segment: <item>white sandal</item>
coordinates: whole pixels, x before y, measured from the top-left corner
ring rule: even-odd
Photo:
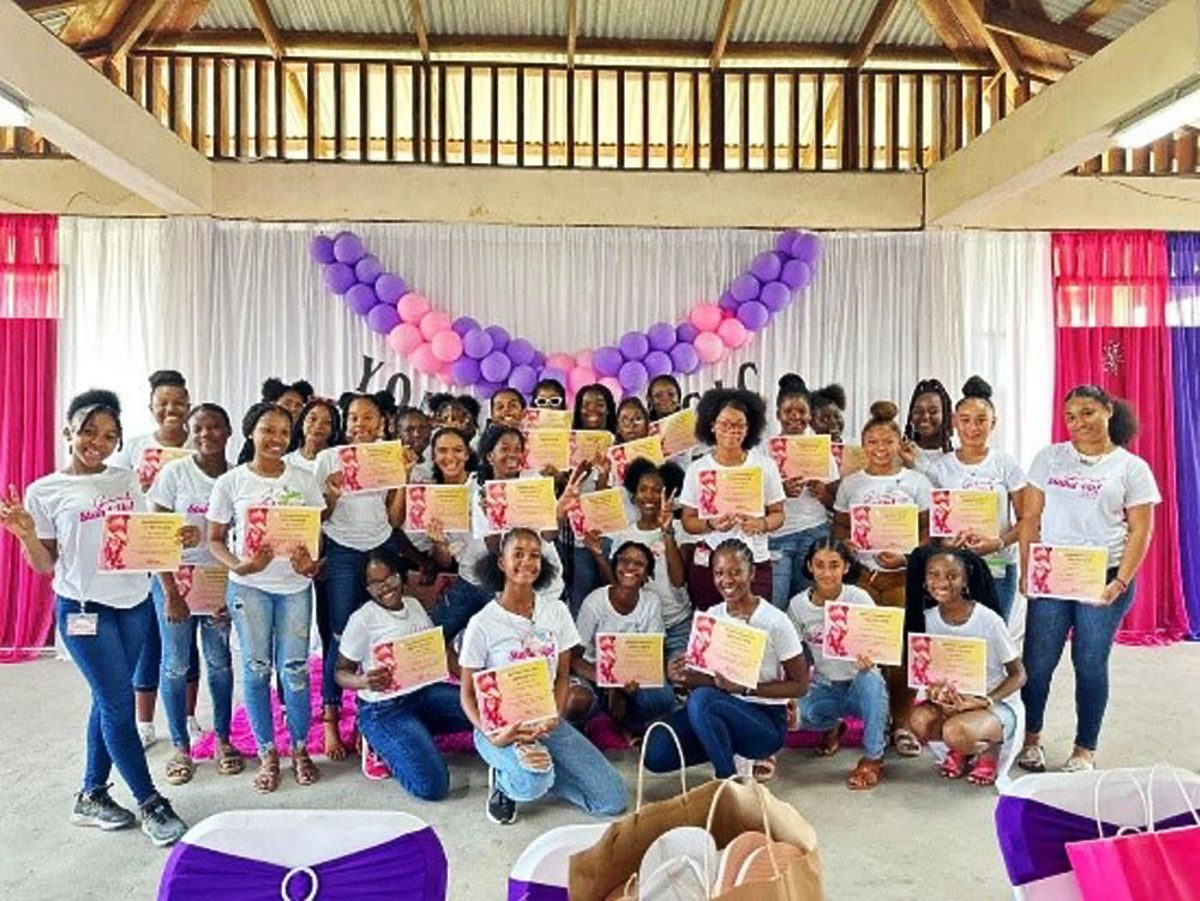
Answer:
[[[1023,770],[1034,773],[1043,773],[1046,769],[1046,762],[1044,750],[1040,745],[1033,745],[1023,749],[1017,758],[1016,763]]]
[[[1073,773],[1090,772],[1095,770],[1095,766],[1094,759],[1080,756],[1072,754],[1060,768],[1060,772],[1067,773]]]

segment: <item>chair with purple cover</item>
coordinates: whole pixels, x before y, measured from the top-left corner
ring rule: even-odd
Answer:
[[[605,822],[557,827],[545,832],[528,845],[509,870],[507,901],[568,901],[568,880],[571,855],[593,846],[610,826]]]
[[[214,897],[242,901],[363,901],[402,898],[423,901],[444,901],[447,895],[448,867],[444,849],[433,829],[418,818],[405,813],[335,810],[249,810],[218,813],[193,826],[169,855],[160,883],[158,901],[206,901]]]

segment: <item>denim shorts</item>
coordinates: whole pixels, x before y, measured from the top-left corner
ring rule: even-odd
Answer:
[[[1002,728],[1003,741],[1008,742],[1012,740],[1016,733],[1018,725],[1018,716],[1016,710],[1006,700],[995,701],[989,710],[1000,721]]]

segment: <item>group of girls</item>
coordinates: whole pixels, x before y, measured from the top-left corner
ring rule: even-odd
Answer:
[[[659,729],[648,742],[646,763],[659,772],[708,760],[719,777],[747,768],[769,780],[790,727],[819,729],[821,755],[837,752],[849,715],[864,721],[863,754],[847,778],[851,789],[870,789],[882,779],[885,747],[910,757],[934,739],[949,746],[940,772],[986,785],[997,779],[997,746],[1016,737],[1024,706],[1023,768],[1045,769],[1040,735],[1052,674],[1071,632],[1078,726],[1066,771],[1091,769],[1107,698],[1109,651],[1149,543],[1157,488],[1146,463],[1125,449],[1136,429],[1130,410],[1094,385],[1071,390],[1062,407],[1071,440],[1039,452],[1028,471],[989,442],[997,421],[989,385],[975,376],[956,403],[937,379],[918,383],[903,427],[892,402],[876,402],[859,436],[845,436],[845,394],[837,384],[813,392],[792,373],[780,380],[774,411],[779,435],[828,434],[836,451],[826,479],[785,479],[762,444],[769,426],[765,400],[745,390],[708,390],[696,404],[696,450],[661,465],[637,459],[620,474],[632,524],[620,535],[576,537],[567,521],[581,493],[609,488],[615,469],[603,455],[568,472],[524,470],[526,407],[567,411],[569,399],[559,382],[541,381],[529,398],[508,388],[492,395],[486,415],[471,396],[431,395],[423,408],[395,408],[390,396],[347,392],[335,402],[315,395],[308,383],[271,381],[240,423],[244,446],[229,466],[230,417],[214,403],[192,406],[181,374],[161,371],[149,380],[156,431],[123,444],[119,400],[107,391],[87,391],[70,403],[64,434],[72,451],[66,468],[2,498],[0,523],[18,537],[33,568],[54,573],[59,632],[93,692],[86,768],[72,820],[113,830],[136,821],[108,795],[107,778],[114,761],[140,806],[143,827],[159,845],[175,840],[184,828],[150,778],[138,728],[153,717],[133,695],[160,686],[173,748],[165,774],[173,785],[190,781],[198,630],[212,698],[218,774],[238,773],[245,763],[229,740],[232,681],[230,622],[239,635],[245,703],[258,752],[257,791],[274,792],[282,780],[269,691],[274,670],[284,706],[294,781],[309,786],[320,774],[309,754],[309,623],[315,616],[323,650],[324,752],[334,760],[347,754],[337,729],[343,689],[357,691],[358,729],[403,787],[422,799],[444,798],[450,778],[432,737],[473,728],[475,745],[489,767],[488,818],[512,823],[518,807],[553,790],[596,815],[616,814],[627,804],[623,780],[581,730],[602,709],[634,740],[653,720],[666,719],[680,738],[685,758]],[[823,657],[824,606],[832,602],[907,607],[906,629],[987,640],[987,696],[975,698],[938,685],[917,702],[901,668]],[[185,514],[185,562],[229,569],[227,608],[210,617],[191,617],[174,578],[96,572],[103,513],[151,508]],[[472,528],[405,534],[403,490],[345,492],[336,446],[396,437],[404,442],[412,481],[470,486]],[[1040,597],[1029,604],[1024,652],[1020,654],[1006,626],[1031,542],[1106,547],[1110,557],[1103,605]],[[546,660],[559,716],[486,734],[472,689],[472,674],[527,657]],[[758,683],[747,688],[688,667],[685,655],[694,610],[749,623],[768,635]],[[668,375],[651,381],[646,398],[615,399],[604,385],[584,386],[573,399],[572,428],[611,431],[618,444],[645,438],[652,422],[681,410],[681,387]],[[389,670],[371,663],[371,647],[432,625],[444,629],[451,673],[458,681],[392,697]],[[554,477],[561,528],[489,535],[483,502],[488,482],[533,475]],[[665,634],[665,685],[597,688],[596,634],[623,630]],[[247,507],[293,504],[321,508],[323,540],[318,560],[301,547],[285,559],[244,549]],[[998,538],[968,532],[930,540],[928,514],[933,487],[996,491],[1002,519]],[[855,544],[849,510],[858,504],[916,504],[921,541],[911,553],[872,552]],[[703,516],[699,501],[703,472],[745,465],[762,469],[762,514]],[[145,446],[186,446],[195,453],[167,464],[150,484],[132,470]]]

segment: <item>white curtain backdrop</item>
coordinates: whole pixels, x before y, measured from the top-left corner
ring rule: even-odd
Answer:
[[[381,388],[392,373],[405,370],[412,378],[414,400],[436,385],[410,369],[339,300],[327,294],[307,248],[317,231],[335,232],[345,224],[279,224],[190,219],[154,220],[63,219],[59,225],[64,286],[58,385],[62,405],[76,391],[92,386],[112,387],[125,401],[128,435],[150,429],[145,376],[156,368],[179,368],[188,378],[193,398],[220,402],[238,419],[267,376],[310,379],[320,392],[334,395],[359,383],[364,353],[386,363],[371,384]],[[849,394],[847,435],[856,435],[873,399],[892,398],[904,413],[912,387],[920,377],[939,376],[956,398],[964,377],[977,372],[994,384],[1001,421],[999,443],[1026,463],[1049,438],[1053,364],[1049,235],[1040,233],[826,233],[823,259],[813,287],[768,329],[722,364],[684,380],[686,391],[735,382],[740,364],[754,361],[760,371],[747,382],[770,397],[781,373],[797,371],[813,386],[840,380]],[[352,224],[383,264],[447,311],[502,325],[548,351],[595,347],[660,320],[675,321],[696,302],[716,299],[724,285],[774,240],[765,231],[504,227],[469,224]]]

